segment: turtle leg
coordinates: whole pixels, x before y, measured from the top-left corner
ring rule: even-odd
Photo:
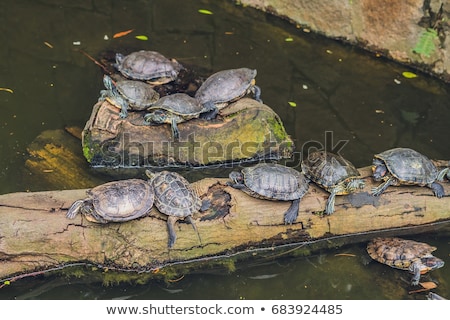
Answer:
[[[412,280],[411,278],[411,283],[413,286],[418,285],[420,279],[421,273],[421,265],[419,262],[415,262],[410,265],[410,271],[413,275]]]
[[[196,226],[191,216],[187,216],[185,219],[191,224],[193,228],[196,232],[200,243],[200,245],[202,245],[202,241],[200,235]]]
[[[372,188],[372,195],[374,196],[378,196],[382,194],[389,186],[395,182],[395,178],[391,177],[390,178],[381,184],[377,187]]]
[[[74,202],[68,210],[66,217],[70,219],[74,219],[79,212],[80,214],[81,209],[84,204],[84,200],[78,200]]]
[[[169,216],[167,220],[167,225],[169,237],[168,243],[168,247],[171,248],[172,248],[176,240],[176,234],[174,228],[176,221],[177,223],[178,217],[173,216]]]
[[[215,118],[217,115],[219,110],[218,109],[212,101],[208,101],[202,106],[205,108],[205,112],[201,113],[199,117],[199,118],[207,120],[211,120]]]
[[[291,204],[287,211],[284,214],[284,220],[285,224],[290,224],[294,223],[297,218],[299,209],[300,199],[295,199]]]
[[[446,176],[449,181],[450,179],[450,167],[448,168],[446,168],[442,170],[438,173],[438,175],[436,179],[438,181],[444,181],[444,177]]]
[[[172,134],[174,141],[178,141],[179,139],[179,131],[175,117],[173,117],[171,121],[171,126]]]
[[[329,215],[333,213],[334,211],[335,200],[336,194],[337,193],[336,190],[332,190],[326,202],[325,214]]]
[[[261,95],[261,90],[259,86],[255,85],[254,84],[252,90],[254,94],[254,99],[259,102],[262,103],[263,103],[263,102],[260,97]]]
[[[434,182],[430,184],[427,186],[433,190],[433,192],[437,198],[442,198],[445,194],[445,192],[443,186],[437,182]]]

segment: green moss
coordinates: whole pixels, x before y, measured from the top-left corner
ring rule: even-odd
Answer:
[[[277,140],[282,142],[286,140],[289,140],[289,138],[288,134],[287,134],[283,124],[277,117],[272,117],[274,118],[267,118],[267,121],[273,134],[274,134],[277,139]]]

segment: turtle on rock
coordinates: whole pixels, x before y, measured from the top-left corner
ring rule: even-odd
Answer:
[[[119,72],[124,76],[129,79],[145,81],[153,85],[160,85],[176,80],[181,69],[183,69],[182,65],[175,60],[167,58],[158,52],[152,51],[140,50],[125,56],[119,53],[116,54],[116,64],[114,65]]]
[[[141,179],[127,179],[129,180],[112,181],[95,187],[87,191],[88,197],[74,202],[69,209],[66,215],[67,218],[74,219],[78,213],[82,213],[88,221],[100,223],[117,222],[122,222],[136,219],[145,215],[151,210],[154,202],[154,192],[153,188],[149,182]]]
[[[384,237],[378,237],[371,240],[367,245],[367,252],[372,259],[397,269],[406,270],[413,274],[411,282],[412,285],[418,285],[421,275],[444,266],[444,261],[432,255],[432,252],[436,250],[436,247],[420,242],[393,237],[382,238]]]
[[[272,163],[261,163],[254,166],[244,168],[240,171],[232,171],[229,176],[230,180],[227,184],[234,188],[239,189],[253,197],[266,200],[285,201],[292,201],[291,205],[284,214],[284,220],[285,224],[292,224],[297,218],[299,209],[299,205],[302,198],[307,192],[309,187],[309,180],[300,172],[292,168],[283,165]]]
[[[371,193],[375,196],[381,195],[389,186],[410,185],[426,186],[431,189],[436,197],[441,198],[445,195],[444,187],[436,181],[444,180],[445,175],[450,176],[449,167],[439,171],[430,159],[424,155],[410,148],[394,148],[374,155],[373,163],[372,167],[373,177],[375,181],[383,181],[383,183],[373,189]]]
[[[166,171],[154,172],[146,169],[146,175],[150,178],[151,184],[155,193],[155,206],[161,213],[167,216],[167,225],[169,236],[168,247],[172,248],[176,240],[176,234],[174,229],[175,223],[179,220],[184,220],[188,221],[196,232],[201,244],[200,235],[194,222],[192,217],[196,212],[208,210],[210,203],[208,200],[202,201],[190,184],[183,176],[175,172]]]
[[[206,109],[211,111],[203,114],[202,117],[209,120],[214,119],[219,111],[224,108],[230,103],[237,100],[250,93],[253,93],[255,100],[262,102],[260,98],[261,92],[260,88],[255,84],[256,80],[257,70],[246,68],[239,68],[235,69],[229,69],[220,71],[213,74],[206,79],[195,93],[195,97]]]
[[[120,108],[121,110],[119,114],[121,118],[126,118],[128,115],[128,110],[140,111],[145,110],[159,99],[159,94],[148,84],[141,81],[133,80],[119,80],[115,82],[108,75],[104,75],[103,80],[106,90],[102,90],[99,100],[106,100],[112,104]]]
[[[325,151],[316,151],[308,154],[307,158],[303,160],[301,165],[303,173],[312,181],[330,193],[329,197],[327,199],[324,213],[328,215],[332,214],[334,211],[335,197],[338,195],[346,195],[355,192],[356,190],[364,188],[365,184],[364,180],[359,178],[360,174],[356,168],[351,162],[339,155]]]

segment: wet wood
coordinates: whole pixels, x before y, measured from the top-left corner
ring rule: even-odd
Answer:
[[[229,257],[243,253],[256,253],[288,246],[301,246],[325,238],[332,247],[341,238],[352,239],[362,236],[373,237],[387,230],[395,234],[416,233],[424,231],[428,227],[450,221],[450,182],[443,183],[447,196],[440,199],[434,197],[430,189],[421,187],[391,187],[379,197],[369,195],[370,189],[375,185],[370,177],[370,167],[359,169],[366,181],[366,188],[354,195],[336,197],[336,212],[329,216],[322,216],[316,213],[323,211],[328,194],[313,185],[300,204],[299,215],[294,225],[283,224],[283,214],[290,203],[255,199],[226,185],[226,179],[207,178],[194,183],[195,188],[202,197],[208,197],[212,202],[211,209],[194,217],[202,240],[201,244],[196,233],[189,224],[181,222],[177,224],[176,231],[178,238],[172,250],[167,247],[168,238],[165,217],[153,208],[147,217],[125,223],[97,224],[88,221],[80,215],[71,221],[65,217],[67,210],[74,201],[85,197],[86,189],[6,194],[0,196],[0,279],[61,266],[80,261],[117,269],[140,271],[155,270],[166,265]]]

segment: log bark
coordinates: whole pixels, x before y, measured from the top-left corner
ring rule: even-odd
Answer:
[[[199,266],[205,261],[246,254],[254,256],[261,252],[285,248],[296,248],[319,241],[333,246],[342,239],[359,239],[362,234],[368,239],[389,230],[395,234],[418,233],[437,225],[450,222],[450,183],[442,182],[447,196],[437,199],[429,188],[409,186],[391,187],[379,197],[370,196],[370,189],[375,185],[370,176],[370,167],[359,169],[366,182],[366,188],[355,194],[336,198],[336,212],[328,216],[317,214],[323,211],[328,194],[313,184],[300,203],[299,215],[294,225],[283,224],[283,213],[291,203],[256,199],[226,185],[227,179],[209,178],[192,183],[201,197],[209,197],[213,206],[207,211],[194,216],[201,239],[201,244],[196,233],[188,223],[178,222],[176,229],[178,238],[173,248],[169,250],[167,244],[166,218],[153,208],[147,217],[123,223],[98,224],[90,222],[79,214],[73,221],[65,217],[67,210],[74,201],[86,197],[86,189],[5,194],[0,196],[0,280],[41,270],[46,270],[78,262],[83,262],[115,269],[141,272],[155,270],[167,266],[189,263]]]

